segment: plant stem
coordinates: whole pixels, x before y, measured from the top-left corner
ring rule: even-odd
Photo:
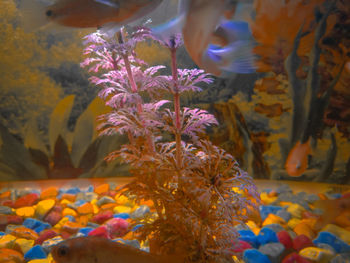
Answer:
[[[127,73],[132,92],[137,94],[138,90],[131,68],[131,65],[129,59],[128,54],[123,54],[122,56]],[[145,129],[147,139],[148,147],[149,145],[149,150],[153,153],[155,152],[155,148],[153,138],[145,126],[144,122],[142,119],[142,113],[143,111],[141,98],[137,101],[136,105],[138,113],[142,122],[142,124]],[[117,34],[118,40],[121,43],[125,42],[124,41],[124,31],[123,27]]]
[[[176,48],[174,47],[170,49],[171,53],[171,58],[172,76],[174,84],[174,100],[175,122],[175,129],[176,151],[176,160],[177,168],[180,169],[181,167],[182,158],[181,149],[181,131],[180,110],[180,96],[178,87],[178,83],[176,55]]]

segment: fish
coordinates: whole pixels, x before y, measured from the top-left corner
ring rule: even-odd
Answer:
[[[113,32],[117,32],[121,27],[151,13],[163,0],[58,0],[54,1],[42,0],[22,0],[19,8],[22,14],[23,20],[23,24],[26,30],[30,30],[34,28],[44,28],[50,24],[56,24],[64,27],[75,28],[98,28],[108,32],[113,29]]]
[[[340,198],[336,199],[319,200],[313,203],[313,205],[315,209],[319,209],[323,211],[323,213],[318,219],[314,227],[318,230],[325,226],[326,225],[334,222],[338,220],[340,215],[346,216],[344,215],[346,211],[348,215],[350,211],[350,195],[348,194]]]
[[[96,263],[94,262],[103,263],[116,263],[120,262],[137,263],[161,263],[182,262],[175,259],[155,255],[141,250],[134,247],[110,240],[105,238],[89,236],[87,237],[80,237],[68,239],[65,240],[52,247],[51,254],[56,263]]]
[[[285,164],[285,168],[289,176],[295,177],[299,177],[304,173],[308,166],[308,157],[311,153],[310,139],[308,141],[304,143],[298,142],[294,146],[289,153]]]
[[[253,44],[253,39],[248,22],[227,20],[234,13],[239,1],[225,0],[180,0],[177,17],[162,25],[152,28],[153,33],[163,39],[176,32],[182,34],[185,47],[189,55],[197,66],[214,75],[221,76],[224,72],[247,73],[251,73],[255,72],[254,60],[255,60],[252,50]]]

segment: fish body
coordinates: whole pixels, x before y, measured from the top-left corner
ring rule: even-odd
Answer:
[[[68,239],[54,246],[51,251],[52,256],[56,263],[118,263],[118,262],[122,263],[126,262],[131,263],[170,263],[172,260],[160,258],[161,257],[118,242],[114,242],[104,238],[89,236],[91,237],[81,237]]]
[[[305,171],[307,169],[308,163],[308,155],[312,153],[311,152],[310,142],[309,141],[305,143],[303,143],[297,142],[295,146],[293,147],[288,156],[286,162],[285,167],[288,174],[293,177],[298,177],[302,175]]]
[[[314,207],[323,211],[323,213],[318,220],[315,226],[317,230],[320,229],[326,225],[331,223],[337,220],[337,217],[339,220],[339,216],[344,215],[342,216],[346,215],[343,213],[345,213],[349,214],[350,210],[350,196],[346,196],[348,197],[337,198],[339,199],[325,200],[319,200],[314,203]]]
[[[255,71],[254,64],[254,57],[252,53],[252,35],[250,31],[248,23],[244,21],[235,21],[227,20],[234,12],[239,2],[230,0],[180,0],[179,5],[179,14],[176,18],[158,27],[153,28],[153,32],[163,40],[171,34],[175,32],[183,34],[184,44],[188,53],[192,59],[199,67],[212,74],[219,76],[225,72],[250,73]]]
[[[103,27],[106,25],[109,27],[113,26],[120,27],[126,24],[134,21],[146,15],[155,9],[163,0],[57,0],[51,4],[37,0],[24,0],[20,8],[27,23],[23,23],[27,27],[34,23],[33,27],[41,27],[50,22],[66,27],[83,28]]]

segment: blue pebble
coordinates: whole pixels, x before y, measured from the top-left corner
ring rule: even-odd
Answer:
[[[47,258],[47,254],[46,253],[42,247],[43,246],[37,245],[33,247],[28,251],[24,255],[25,260],[29,261],[30,260],[39,259],[43,259]]]
[[[265,220],[269,214],[276,214],[278,211],[284,209],[280,206],[265,205],[261,205],[259,209],[260,209],[260,213],[262,220]]]
[[[243,259],[245,263],[271,263],[270,259],[265,255],[259,251],[255,249],[249,249],[245,250],[243,255]]]
[[[130,217],[129,213],[117,213],[119,214],[115,214],[114,217],[114,218],[129,219]]]
[[[257,248],[259,247],[259,243],[256,235],[250,230],[240,230],[237,232],[241,235],[240,236],[238,239],[249,243],[250,244],[255,248]]]
[[[242,236],[249,236],[254,237],[255,235],[253,231],[249,229],[244,229],[236,231]]]
[[[144,225],[142,224],[138,224],[132,228],[132,231],[135,231]]]
[[[273,243],[274,242],[279,243],[278,238],[276,234],[272,229],[268,228],[262,228],[260,231],[258,236],[257,237],[258,242],[262,245],[269,243]]]
[[[73,187],[68,189],[65,191],[65,193],[70,194],[77,194],[82,191],[77,187]]]
[[[68,220],[71,222],[75,222],[76,220],[74,216],[70,215],[66,215],[65,217],[69,219]]]
[[[342,194],[340,193],[333,193],[331,196],[332,198],[337,199],[341,198],[342,196]]]
[[[6,233],[1,231],[0,232],[0,236],[2,236],[6,235]]]
[[[327,244],[334,248],[334,250],[338,253],[345,253],[350,252],[350,245],[349,245],[345,242],[330,232],[324,231],[318,234],[317,238],[313,240],[313,243],[317,245],[321,243]]]
[[[87,204],[87,201],[82,199],[78,200],[73,204],[77,207],[78,207],[85,204],[86,202]]]
[[[24,226],[33,230],[37,233],[39,233],[44,230],[51,227],[50,224],[46,223],[36,219],[32,218],[28,218],[23,222],[23,226]]]
[[[94,192],[94,188],[91,184],[86,190],[86,192]]]
[[[81,233],[85,236],[87,236],[89,232],[90,232],[95,228],[87,227],[83,227],[85,228],[81,228],[79,231],[79,233]]]

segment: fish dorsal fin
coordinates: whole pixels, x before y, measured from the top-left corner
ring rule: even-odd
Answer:
[[[106,5],[110,7],[118,9],[119,7],[120,9],[120,5],[115,1],[111,0],[94,0],[95,2]]]

